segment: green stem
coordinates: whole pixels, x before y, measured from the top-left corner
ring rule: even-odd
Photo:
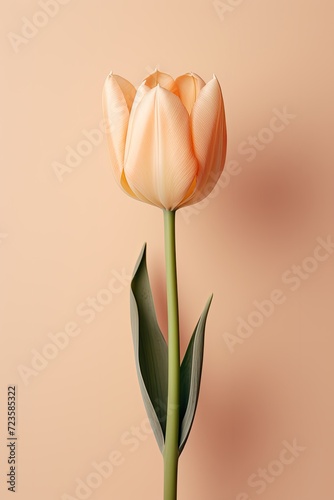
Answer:
[[[177,481],[179,450],[178,451],[179,439],[179,420],[180,398],[180,358],[179,335],[178,299],[177,286],[176,254],[175,241],[175,211],[164,210],[165,248],[166,272],[167,296],[168,322],[168,390],[167,413],[166,432],[164,454],[164,500],[177,500]]]

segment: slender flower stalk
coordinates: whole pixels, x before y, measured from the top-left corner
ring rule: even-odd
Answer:
[[[178,209],[197,203],[209,195],[216,184],[223,170],[226,156],[227,138],[223,97],[219,82],[215,76],[207,83],[195,73],[187,73],[174,79],[170,75],[157,70],[146,77],[137,89],[126,79],[111,72],[106,79],[103,91],[103,109],[112,168],[117,183],[130,197],[162,209],[164,217],[165,251],[168,319],[168,339],[167,343],[158,323],[146,263],[146,244],[140,254],[131,283],[130,302],[131,319],[137,374],[144,402],[151,425],[164,461],[164,500],[177,500],[178,461],[186,443],[194,420],[199,394],[203,359],[205,326],[212,298],[208,300],[191,337],[180,366],[180,350],[175,231],[175,214]]]
[[[166,435],[164,453],[164,500],[176,500],[177,496],[177,483],[179,448],[179,424],[180,402],[180,354],[178,300],[176,258],[175,233],[175,211],[164,210],[165,250],[166,272],[167,294],[168,324],[168,387],[167,410]]]

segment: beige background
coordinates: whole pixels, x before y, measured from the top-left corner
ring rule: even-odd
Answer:
[[[0,236],[1,301],[1,415],[1,498],[12,498],[6,488],[6,385],[18,385],[18,500],[64,500],[84,498],[75,492],[78,478],[95,486],[85,496],[94,500],[137,498],[151,500],[162,498],[162,460],[147,424],[136,377],[130,329],[128,280],[144,240],[148,242],[149,269],[161,325],[165,328],[162,215],[159,210],[129,199],[114,184],[103,132],[94,136],[97,143],[76,159],[78,165],[57,177],[54,162],[65,164],[67,148],[81,149],[85,131],[96,131],[101,125],[101,92],[104,79],[111,69],[137,84],[157,65],[174,76],[193,70],[208,81],[214,71],[221,83],[225,99],[228,129],[228,159],[237,169],[239,175],[225,176],[213,197],[192,210],[178,213],[178,257],[183,351],[208,296],[214,291],[214,300],[208,320],[202,390],[194,427],[180,463],[179,500],[253,500],[261,496],[262,500],[333,498],[332,468],[334,456],[333,331],[334,253],[320,263],[310,260],[319,238],[334,237],[333,198],[333,3],[328,0],[223,0],[214,6],[210,0],[162,1],[65,1],[45,17],[37,0],[1,3],[1,34],[2,40]],[[246,319],[255,309],[254,301],[266,300],[278,288],[286,299],[240,343],[229,349],[226,332],[235,336],[239,317]],[[295,441],[303,449],[290,465],[274,465],[286,444]],[[249,476],[268,466],[274,473],[263,492],[247,483]],[[76,328],[65,349],[48,348],[50,335]],[[22,366],[32,369],[33,357],[44,350],[55,357],[22,378]],[[92,464],[112,459],[116,464],[110,476],[100,481]],[[110,301],[93,315],[80,316],[87,308],[87,299],[98,296]],[[318,268],[292,283],[292,266],[302,264]],[[274,116],[285,109],[290,116],[278,132]],[[115,272],[124,276],[113,283],[111,296],[102,294]],[[251,136],[258,137],[259,150],[245,152]],[[41,25],[35,30],[24,18]]]

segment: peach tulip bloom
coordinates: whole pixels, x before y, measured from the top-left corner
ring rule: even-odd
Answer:
[[[187,73],[175,79],[168,75],[157,70],[144,80],[137,90],[130,82],[120,76],[110,73],[106,80],[103,91],[103,109],[107,124],[107,134],[113,172],[120,186],[132,197],[167,210],[175,210],[183,206],[196,203],[208,195],[215,185],[223,169],[226,155],[226,127],[223,98],[219,83],[215,75],[207,84],[195,73]]]

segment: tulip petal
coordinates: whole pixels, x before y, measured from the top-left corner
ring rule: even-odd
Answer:
[[[117,181],[120,183],[123,168],[126,137],[130,111],[136,91],[132,84],[123,78],[117,75],[110,74],[106,79],[103,91],[103,110],[106,123],[106,133],[113,171]]]
[[[193,73],[188,73],[181,76],[176,79],[175,82],[178,88],[180,98],[187,110],[190,116],[194,104],[196,100],[201,89],[206,85],[203,79],[197,75]]]
[[[136,110],[144,95],[151,90],[147,85],[146,87],[145,80],[138,88],[133,102],[130,114],[128,125],[127,133],[127,137],[131,137],[134,117]],[[124,171],[123,172],[121,182],[123,189],[128,192],[131,196],[138,199],[143,202],[150,204],[153,204],[149,200],[139,193],[136,195],[134,194],[129,185],[125,176]],[[128,149],[130,142],[129,140],[126,140],[125,150],[124,157],[124,165],[128,154]]]
[[[189,116],[185,108],[178,97],[158,85],[148,92],[142,99],[137,108],[134,118],[131,136],[126,137],[131,142],[127,146],[128,155],[124,167],[125,175],[131,189],[138,197],[143,196],[153,204],[169,210],[175,209],[182,200],[188,191],[198,170],[198,165],[194,154],[190,131]]]
[[[132,132],[133,123],[136,110],[143,97],[152,89],[146,85],[145,80],[138,88],[135,96],[131,110],[129,119],[127,132],[127,136],[131,136]],[[127,139],[126,143],[124,159],[124,164],[125,164],[128,154],[128,148],[130,143]]]
[[[159,85],[163,88],[177,95],[178,95],[178,90],[177,85],[176,85],[174,80],[169,74],[161,72],[157,69],[143,81],[151,89]]]
[[[214,77],[201,91],[198,98],[193,107],[191,115],[191,120],[192,132],[195,154],[199,164],[199,169],[196,188],[192,196],[184,200],[181,206],[196,203],[208,195],[216,184],[223,170],[226,154],[226,125],[223,98],[218,80]]]

